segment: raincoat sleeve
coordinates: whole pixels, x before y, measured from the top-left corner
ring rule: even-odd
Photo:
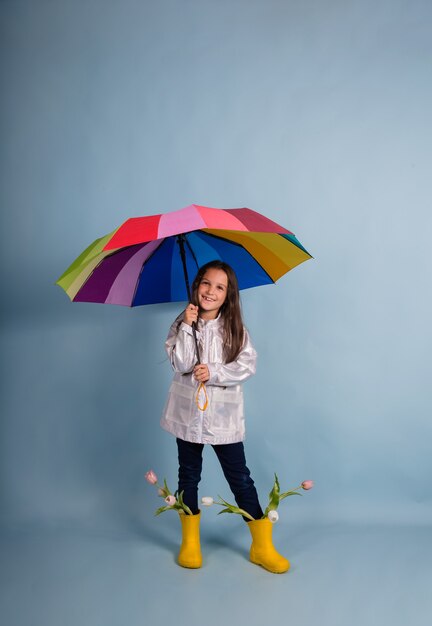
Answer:
[[[182,322],[178,328],[179,317],[171,326],[165,345],[166,351],[174,371],[184,374],[192,371],[197,361],[196,355],[195,344],[192,331],[192,327]],[[197,330],[197,338],[199,342],[200,334]]]
[[[256,368],[257,354],[253,346],[248,333],[244,328],[244,339],[243,346],[236,360],[229,363],[209,363],[208,366],[210,377],[206,384],[211,385],[224,386],[233,386],[243,382],[256,373]]]

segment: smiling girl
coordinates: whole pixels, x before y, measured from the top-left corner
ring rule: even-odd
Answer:
[[[269,521],[261,519],[263,514],[255,487],[246,463],[243,441],[245,436],[242,383],[256,372],[256,353],[242,319],[237,278],[231,267],[222,261],[213,261],[200,268],[192,286],[192,301],[171,326],[165,346],[175,373],[160,425],[177,438],[179,469],[178,491],[183,493],[183,499],[194,515],[180,515],[183,534],[178,563],[184,567],[196,568],[202,565],[199,534],[198,485],[201,477],[203,448],[206,443],[212,445],[238,506],[255,518],[249,525],[254,542],[253,528]],[[274,572],[282,572],[288,570],[289,562],[270,545],[263,556],[253,561]],[[208,398],[204,408],[197,400],[198,385],[204,384]],[[201,364],[197,364],[196,350],[191,324],[196,324]]]

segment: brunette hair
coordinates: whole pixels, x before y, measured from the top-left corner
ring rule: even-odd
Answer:
[[[244,327],[241,310],[240,298],[237,278],[233,269],[225,262],[219,260],[215,260],[207,263],[200,268],[193,282],[191,298],[193,304],[198,305],[198,300],[197,296],[198,288],[207,270],[212,269],[216,269],[224,271],[228,278],[228,282],[226,298],[219,312],[223,320],[224,358],[226,363],[234,361],[240,352],[243,345],[244,337]]]

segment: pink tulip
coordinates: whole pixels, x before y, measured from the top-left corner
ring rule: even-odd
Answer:
[[[145,475],[145,479],[151,484],[156,484],[158,479],[157,478],[156,474],[152,471],[154,470],[149,470]]]
[[[176,501],[176,499],[173,495],[169,495],[165,498],[165,503],[166,501],[167,505],[171,506],[175,505]]]
[[[163,497],[165,497],[165,490],[161,488],[159,488],[158,491],[158,496]]]
[[[309,490],[313,488],[314,484],[315,483],[311,480],[306,480],[302,482],[301,487],[305,490]]]

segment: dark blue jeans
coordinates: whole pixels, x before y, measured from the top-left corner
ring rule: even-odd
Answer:
[[[247,512],[255,519],[261,518],[263,514],[258,498],[257,492],[246,464],[243,442],[212,446],[216,453],[224,474],[239,507]],[[178,488],[179,492],[184,492],[183,497],[184,501],[194,514],[198,513],[198,487],[201,477],[202,463],[203,459],[202,455],[204,444],[187,442],[177,438],[179,469],[179,477]]]

